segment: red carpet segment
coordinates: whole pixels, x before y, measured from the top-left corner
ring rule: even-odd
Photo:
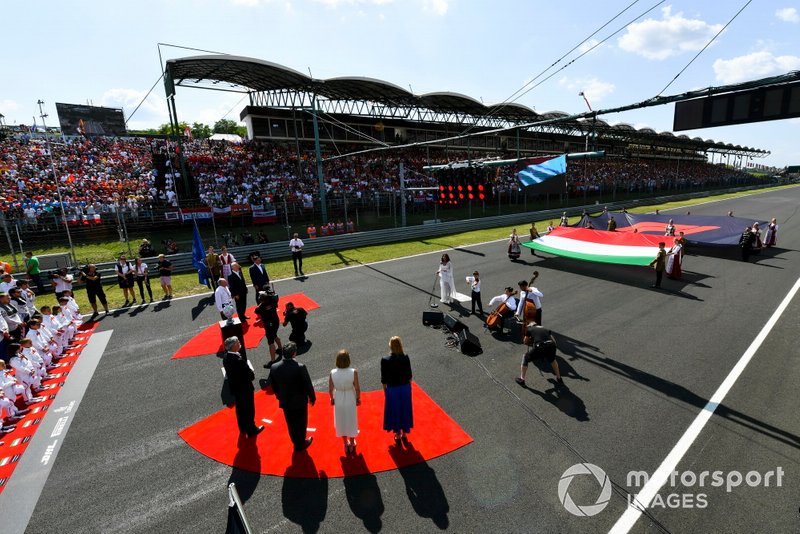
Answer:
[[[472,442],[472,438],[452,419],[414,382],[412,392],[414,423],[408,446],[395,446],[391,433],[383,431],[384,394],[382,390],[361,393],[362,404],[358,409],[360,432],[355,456],[345,457],[341,438],[336,438],[333,417],[333,410],[328,393],[317,393],[317,401],[314,407],[309,407],[309,435],[315,437],[306,454],[293,454],[293,447],[289,439],[283,414],[274,395],[269,391],[256,392],[256,423],[266,425],[266,430],[253,439],[239,435],[233,408],[226,408],[180,431],[179,435],[193,448],[202,454],[224,464],[257,473],[296,478],[314,478],[354,476],[391,470],[429,460],[453,451]]]
[[[223,350],[218,324],[215,323],[202,331],[186,343],[173,355],[172,359],[184,358],[214,354]],[[256,348],[265,336],[265,331],[261,323],[255,324],[257,317],[254,312],[255,306],[251,306],[245,312],[252,319],[243,325],[243,329],[246,349]],[[279,316],[282,320],[286,302],[291,302],[297,307],[301,307],[309,311],[320,308],[320,305],[301,292],[279,297]]]
[[[87,323],[79,327],[79,331],[73,341],[73,346],[67,349],[58,363],[58,367],[49,371],[56,377],[43,381],[46,390],[40,392],[38,396],[43,397],[44,401],[26,406],[30,411],[15,423],[16,429],[0,437],[0,493],[3,491],[18,462],[36,431],[47,410],[56,398],[57,394],[66,381],[68,373],[77,360],[98,323]],[[20,399],[17,404],[20,409],[27,408]]]

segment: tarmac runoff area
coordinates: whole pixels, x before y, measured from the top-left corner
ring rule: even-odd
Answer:
[[[795,532],[800,516],[800,413],[796,408],[796,384],[800,382],[796,333],[800,327],[800,299],[792,294],[800,284],[800,187],[682,208],[672,213],[724,214],[733,209],[735,216],[779,221],[778,247],[742,263],[737,252],[698,255],[689,247],[682,281],[664,280],[664,291],[650,289],[654,274],[646,268],[591,264],[553,257],[536,258],[525,249],[521,263],[508,261],[504,241],[449,250],[460,292],[469,292],[463,278],[477,269],[482,274],[484,302],[538,269],[537,287],[544,293],[543,324],[555,332],[565,388],[556,388],[548,365],[531,365],[525,389],[514,382],[523,350],[515,337],[491,337],[463,305],[438,307],[463,320],[482,342],[483,354],[470,358],[447,346],[444,332],[421,326],[440,255],[436,252],[275,283],[280,295],[302,291],[322,306],[309,317],[311,346],[301,357],[320,391],[327,390],[327,376],[338,348],[349,348],[364,390],[380,388],[379,361],[392,334],[403,337],[417,384],[475,440],[471,444],[445,455],[408,468],[358,477],[298,479],[250,474],[212,461],[187,446],[176,432],[223,408],[221,362],[214,356],[170,360],[176,349],[219,318],[208,295],[119,311],[102,321],[96,332],[111,334],[56,454],[26,532],[222,532],[227,518],[227,483],[236,482],[255,532],[433,532],[445,529],[456,532],[702,532]],[[248,351],[260,378],[265,378],[266,347]]]

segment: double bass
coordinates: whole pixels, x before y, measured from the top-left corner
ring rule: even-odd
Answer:
[[[530,300],[526,298],[524,301],[520,300],[519,306],[524,306],[523,317],[523,333],[527,327],[527,325],[536,320],[536,307],[534,303]],[[528,283],[528,288],[531,288],[539,275],[539,271],[534,271],[532,277]]]
[[[486,327],[490,330],[502,331],[503,327],[503,315],[509,311],[507,301],[519,292],[515,291],[510,295],[494,310],[489,314],[485,321]]]

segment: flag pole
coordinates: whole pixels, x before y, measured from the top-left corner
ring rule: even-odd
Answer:
[[[74,265],[77,261],[69,227],[67,220],[61,193],[60,180],[57,175],[57,174],[49,138],[47,134],[45,119],[48,115],[43,110],[44,101],[40,99],[37,102],[40,112],[40,117],[42,120],[42,124],[44,131],[44,135],[51,165],[52,172],[56,187],[57,195],[61,211],[61,214],[69,244],[72,262]]]

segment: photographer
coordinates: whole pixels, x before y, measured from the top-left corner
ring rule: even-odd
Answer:
[[[139,247],[139,256],[144,257],[150,257],[156,254],[151,244],[148,239],[143,239]]]
[[[292,302],[288,302],[285,307],[284,316],[284,320],[282,324],[284,327],[291,323],[291,333],[288,339],[293,342],[298,346],[304,345],[307,341],[305,335],[308,328],[307,317],[307,311],[301,307],[295,307]]]
[[[529,363],[535,360],[545,358],[550,364],[559,385],[563,385],[563,382],[556,357],[557,346],[556,341],[551,331],[540,326],[534,322],[528,324],[523,341],[529,348],[523,356],[520,368],[520,376],[515,379],[518,384],[525,386],[525,378]]]

